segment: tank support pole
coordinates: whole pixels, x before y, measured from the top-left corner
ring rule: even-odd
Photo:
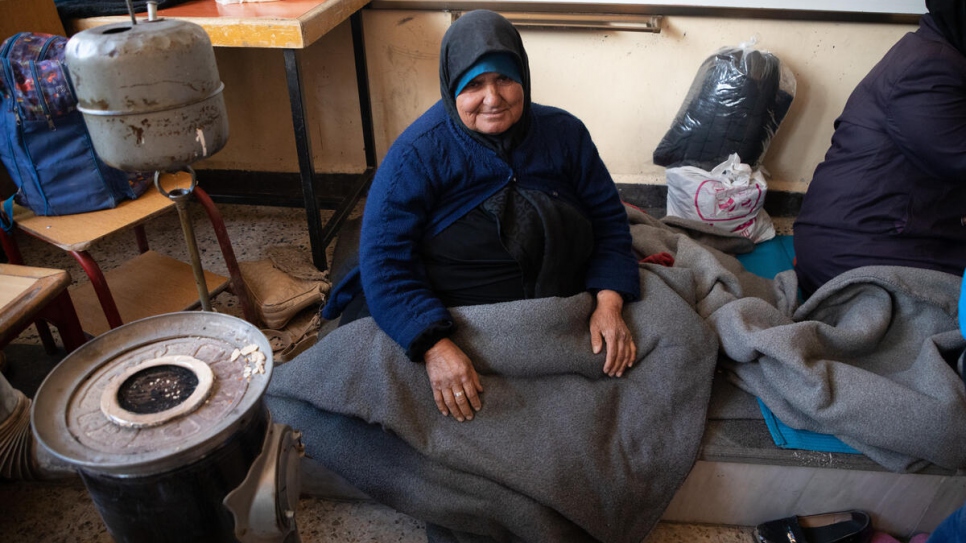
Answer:
[[[173,201],[178,212],[188,251],[199,295],[199,300],[203,311],[212,311],[209,294],[193,228],[188,211],[188,203],[196,183],[196,178],[194,170],[186,166],[186,170],[191,176],[191,185],[187,188],[176,188],[169,192],[165,191],[161,186],[160,181],[161,172],[155,172],[155,186],[161,193]]]

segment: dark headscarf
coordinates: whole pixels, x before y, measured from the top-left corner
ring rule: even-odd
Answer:
[[[966,57],[966,0],[926,0],[926,6],[932,18],[948,42]]]
[[[505,157],[525,137],[529,124],[531,104],[530,73],[527,55],[519,33],[513,25],[499,14],[485,10],[475,10],[463,15],[452,24],[442,39],[440,58],[440,88],[442,101],[449,116],[473,138]],[[524,94],[524,107],[521,119],[504,133],[497,135],[486,135],[471,130],[463,124],[456,108],[454,93],[460,77],[484,55],[498,52],[508,53],[513,56],[519,64]]]

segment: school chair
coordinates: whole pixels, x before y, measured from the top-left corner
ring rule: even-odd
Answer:
[[[91,281],[77,286],[71,291],[84,331],[95,337],[124,323],[149,316],[194,308],[200,302],[192,265],[150,250],[144,228],[146,223],[161,215],[175,210],[175,202],[152,187],[135,200],[124,201],[113,209],[63,216],[38,216],[26,208],[15,206],[14,229],[10,234],[0,229],[0,241],[11,263],[25,264],[14,234],[20,232],[67,251],[80,265]],[[192,190],[192,202],[202,205],[212,226],[229,274],[228,278],[206,271],[204,275],[208,293],[213,297],[227,290],[237,297],[245,320],[256,324],[258,318],[249,297],[221,214],[206,192],[198,186]],[[90,248],[110,235],[133,230],[139,254],[116,268],[105,273],[91,255]],[[181,172],[162,176],[162,186],[169,190],[190,185],[190,174]],[[182,230],[170,232],[184,241]]]

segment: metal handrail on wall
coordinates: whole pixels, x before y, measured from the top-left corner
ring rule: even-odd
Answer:
[[[663,16],[657,15],[616,14],[530,12],[499,12],[518,28],[573,29],[612,30],[661,33]],[[452,17],[454,21],[465,12],[461,11],[452,11]]]
[[[505,15],[518,15],[526,18],[520,25],[548,28],[624,30],[658,32],[663,18],[676,16],[714,17],[760,19],[915,24],[926,10],[922,0],[371,0],[366,9],[385,10],[416,10],[443,11],[457,15],[476,9],[490,9]],[[651,17],[659,18],[652,25]]]

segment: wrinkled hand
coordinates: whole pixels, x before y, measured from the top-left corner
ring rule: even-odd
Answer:
[[[636,356],[636,347],[631,332],[622,318],[623,299],[619,293],[609,290],[603,290],[597,293],[597,305],[590,319],[590,329],[593,354],[600,353],[602,348],[606,345],[606,355],[603,370],[607,375],[621,377],[624,371],[632,366]]]
[[[425,353],[424,358],[426,370],[430,380],[435,401],[441,413],[445,416],[452,414],[457,421],[472,420],[475,412],[482,408],[480,395],[484,391],[479,378],[471,361],[461,349],[447,337],[438,342]]]

